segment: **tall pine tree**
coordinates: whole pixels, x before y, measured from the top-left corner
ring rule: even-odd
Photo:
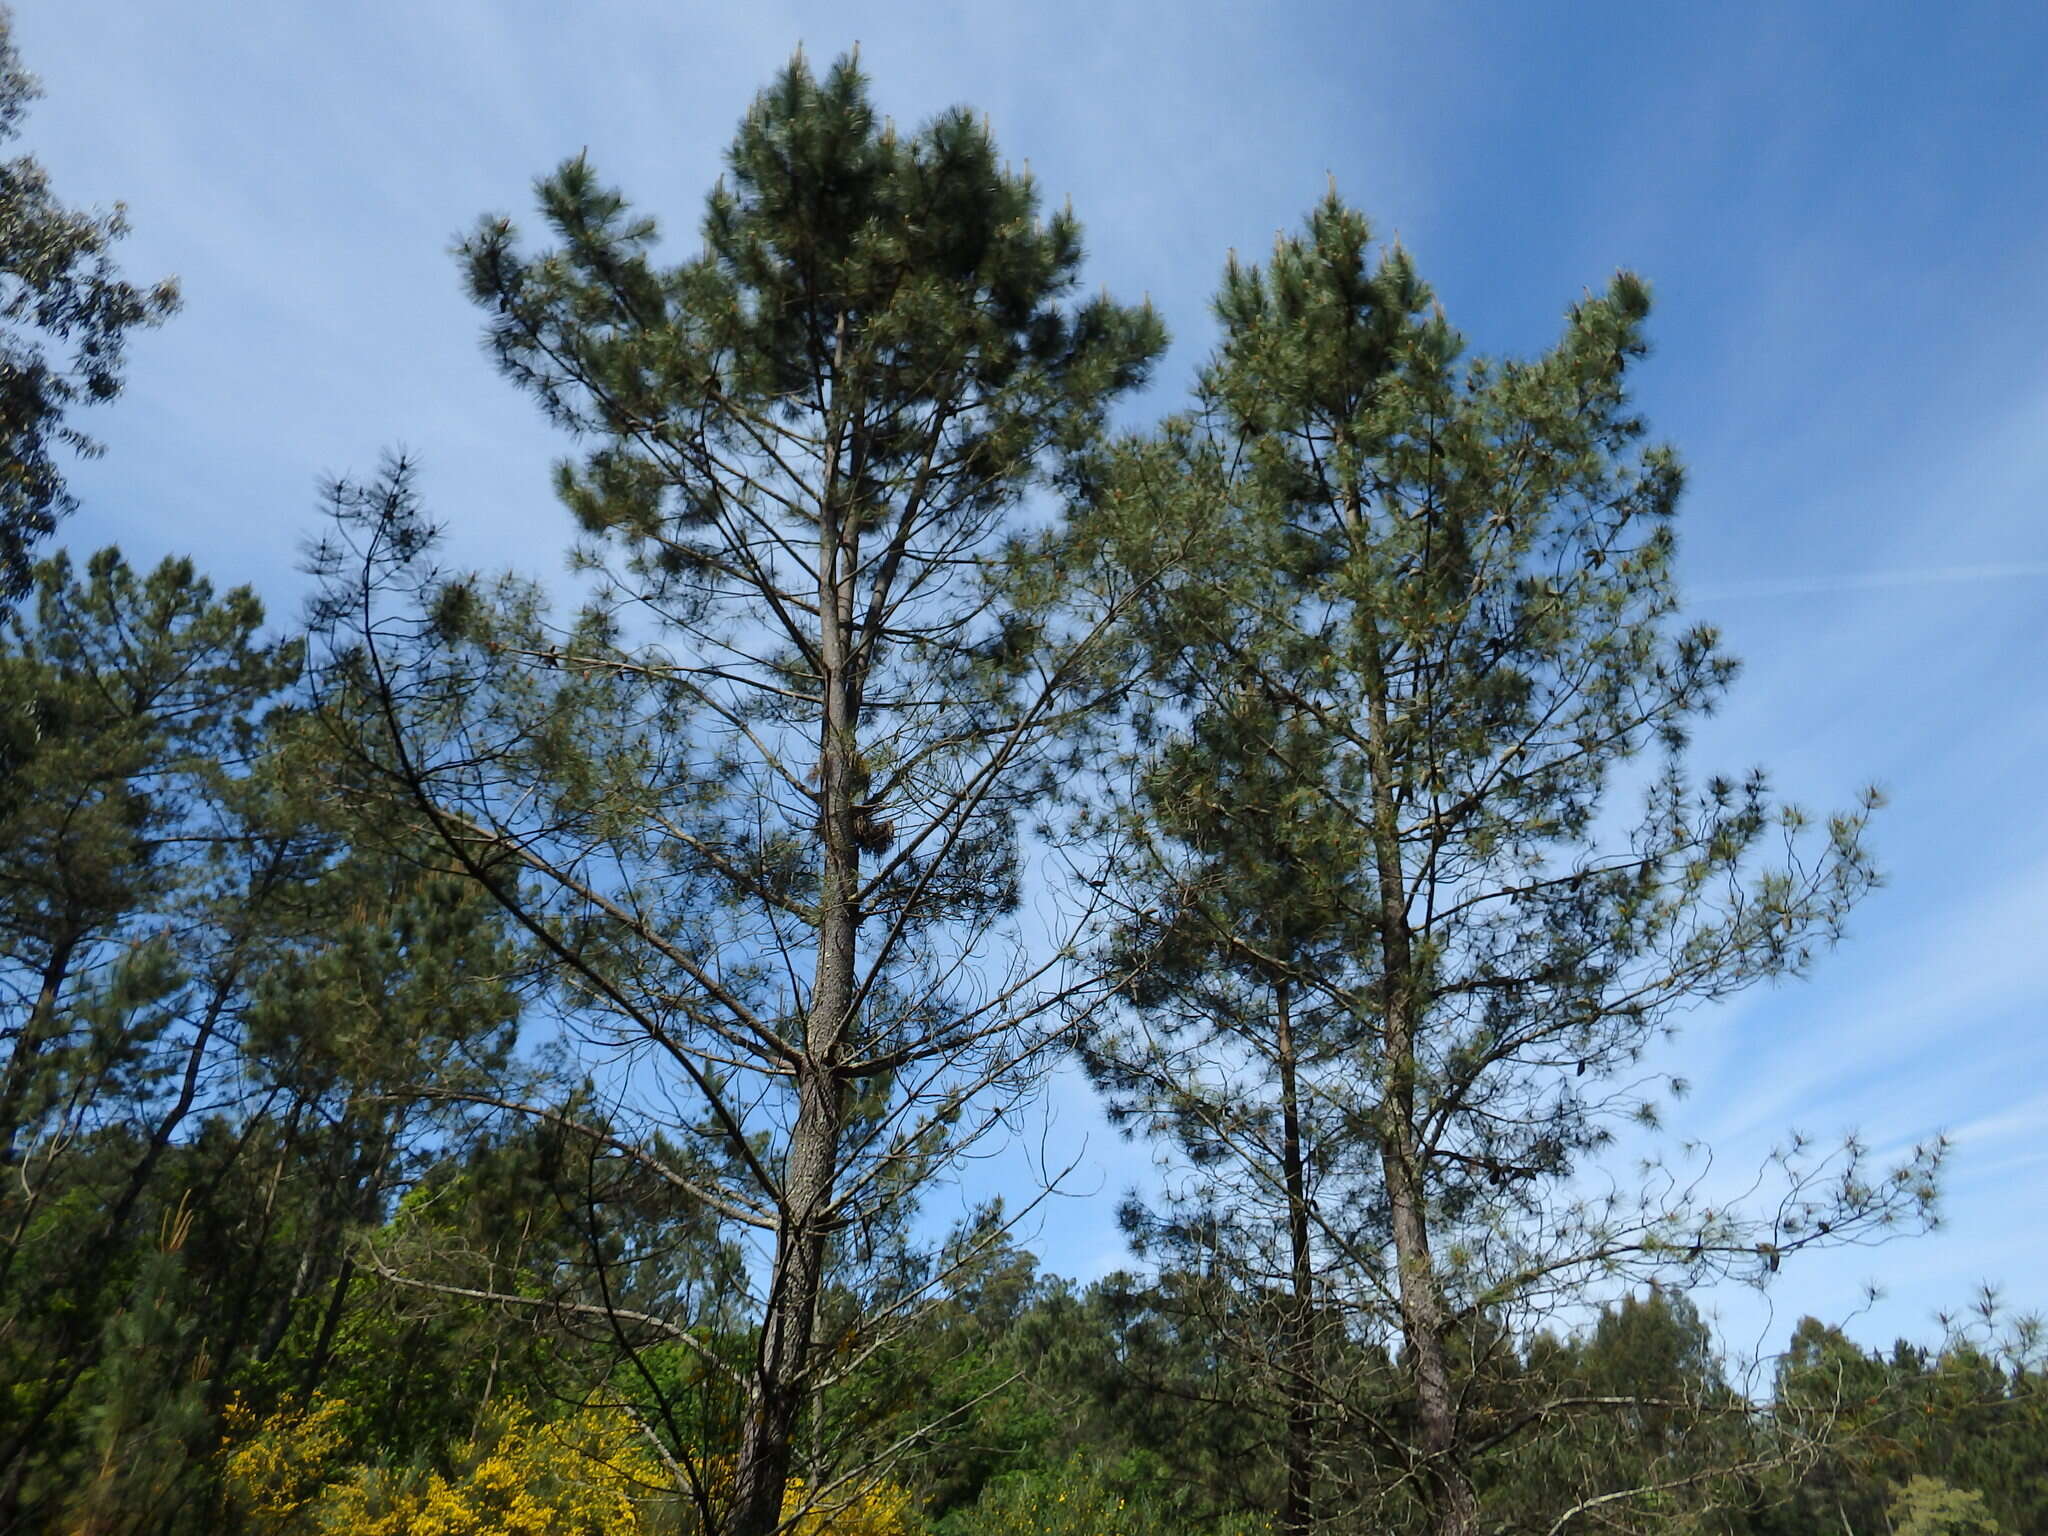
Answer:
[[[1096,1041],[1106,1071],[1199,1152],[1236,1159],[1234,1181],[1301,1226],[1291,1166],[1346,1161],[1346,1224],[1306,1209],[1332,1297],[1360,1332],[1396,1347],[1414,1415],[1397,1433],[1397,1497],[1418,1496],[1441,1536],[1478,1530],[1475,1466],[1545,1415],[1502,1416],[1485,1384],[1508,1371],[1516,1337],[1613,1277],[1769,1276],[1787,1254],[1915,1214],[1932,1198],[1932,1147],[1892,1179],[1871,1177],[1856,1146],[1786,1158],[1779,1198],[1754,1210],[1718,1204],[1675,1170],[1589,1197],[1573,1175],[1624,1118],[1653,1113],[1631,1071],[1679,1010],[1806,967],[1872,879],[1861,836],[1871,802],[1815,828],[1771,799],[1762,775],[1693,782],[1683,760],[1688,726],[1713,708],[1736,673],[1711,627],[1679,625],[1672,569],[1680,468],[1628,408],[1626,370],[1642,352],[1647,290],[1630,275],[1573,307],[1559,343],[1532,362],[1469,360],[1403,251],[1373,255],[1366,221],[1331,195],[1264,268],[1231,262],[1217,305],[1226,332],[1193,416],[1126,456],[1099,508],[1106,551],[1142,560],[1174,529],[1195,563],[1143,593],[1143,666],[1157,682],[1163,734],[1133,768],[1149,841],[1112,868],[1126,916],[1112,942],[1153,946],[1155,972],[1128,988],[1134,1027]],[[1282,1002],[1342,1055],[1344,1086],[1325,1131],[1350,1143],[1307,1160],[1289,1150]],[[1181,1066],[1176,1040],[1228,1028],[1241,1044]],[[1312,892],[1312,926],[1299,928],[1291,892]],[[1637,784],[1643,797],[1631,829],[1618,803]]]
[[[916,1299],[846,1310],[821,1337],[819,1300],[829,1280],[857,1296],[933,1171],[996,1121],[998,1092],[1031,1067],[1044,1016],[1035,973],[999,959],[1019,880],[1016,833],[1091,671],[1076,661],[1096,625],[1048,626],[1049,583],[1018,552],[1026,493],[1098,435],[1106,406],[1141,380],[1163,337],[1150,311],[1071,297],[1082,258],[1077,224],[1001,163],[984,125],[956,110],[907,135],[878,119],[852,60],[817,78],[799,57],[752,107],[706,208],[703,254],[670,269],[653,261],[654,228],[576,159],[539,189],[557,249],[527,256],[508,221],[488,220],[464,247],[470,282],[505,372],[593,447],[559,474],[597,590],[578,620],[555,627],[530,589],[432,577],[417,559],[426,538],[402,481],[348,495],[328,569],[337,642],[337,720],[356,708],[363,788],[408,798],[442,837],[451,864],[485,884],[553,954],[576,1028],[609,1055],[597,1078],[614,1100],[590,1137],[668,1177],[756,1245],[754,1357],[734,1381],[747,1403],[736,1447],[671,1446],[692,1483],[712,1489],[720,1454],[735,1468],[709,1513],[738,1536],[775,1529],[801,1420]],[[820,1429],[806,1481],[825,1490],[860,1458]],[[677,1169],[658,1155],[656,1130],[716,1150],[712,1172]],[[406,619],[377,599],[408,583],[427,606]],[[697,1337],[669,1320],[631,1320],[685,1348]]]

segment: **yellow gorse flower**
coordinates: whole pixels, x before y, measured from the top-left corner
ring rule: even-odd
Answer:
[[[318,1398],[310,1409],[258,1417],[237,1401],[229,1406],[223,1468],[231,1503],[261,1536],[646,1536],[673,1530],[678,1497],[669,1473],[632,1418],[616,1408],[589,1407],[545,1423],[518,1408],[496,1412],[445,1473],[396,1471],[350,1464],[345,1457],[346,1404]],[[812,1503],[801,1480],[789,1482],[782,1506],[788,1536],[910,1536],[909,1492],[886,1481],[832,1490]]]

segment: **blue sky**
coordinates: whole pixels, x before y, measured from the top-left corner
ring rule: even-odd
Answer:
[[[1873,1278],[1890,1293],[1853,1331],[1883,1343],[1993,1279],[2019,1307],[2048,1308],[2048,805],[2048,698],[2041,636],[2048,586],[2048,8],[2032,5],[1236,5],[1054,0],[1015,6],[472,0],[315,6],[36,0],[18,6],[17,42],[48,88],[25,133],[67,201],[130,206],[129,274],[183,278],[185,312],[134,347],[128,394],[86,422],[111,451],[73,476],[86,506],[63,533],[74,548],[117,542],[138,561],[187,552],[219,581],[254,581],[281,619],[294,615],[319,478],[409,447],[460,562],[558,571],[567,526],[544,481],[561,443],[486,363],[447,248],[484,211],[526,214],[532,178],[582,149],[690,251],[702,197],[745,104],[800,41],[820,61],[858,40],[882,108],[907,123],[960,100],[988,112],[1002,146],[1086,224],[1090,281],[1159,303],[1177,342],[1137,419],[1171,410],[1212,336],[1206,305],[1227,249],[1258,256],[1328,182],[1408,245],[1476,350],[1534,350],[1576,295],[1625,265],[1650,277],[1659,302],[1640,399],[1692,468],[1681,532],[1692,611],[1719,622],[1749,667],[1729,706],[1698,738],[1701,766],[1769,765],[1786,794],[1824,810],[1875,780],[1893,797],[1874,834],[1889,879],[1812,981],[1692,1015],[1669,1063],[1696,1083],[1670,1124],[1746,1166],[1791,1124],[1824,1136],[1855,1126],[1880,1150],[1944,1129],[1956,1137],[1941,1234],[1787,1267],[1768,1303],[1736,1289],[1712,1297],[1737,1343],[1780,1341],[1801,1312],[1843,1316]],[[1036,1242],[1052,1268],[1085,1277],[1121,1260],[1106,1198],[1055,1202]],[[1079,1084],[1054,1087],[1055,1139],[1087,1142],[1076,1187],[1114,1197],[1141,1158],[1103,1132]]]

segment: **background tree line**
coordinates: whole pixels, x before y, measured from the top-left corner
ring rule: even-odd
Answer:
[[[1470,358],[1409,260],[1332,194],[1262,267],[1231,260],[1216,307],[1224,336],[1186,411],[1138,433],[1110,425],[1164,344],[1149,307],[1077,299],[1081,238],[962,111],[905,135],[877,117],[851,60],[816,76],[799,57],[742,122],[693,260],[660,266],[653,227],[579,157],[539,185],[549,250],[487,217],[461,252],[501,368],[580,444],[556,485],[582,532],[574,603],[518,576],[443,570],[407,464],[334,486],[306,633],[274,639],[252,592],[217,593],[188,563],[30,555],[67,505],[55,449],[90,447],[64,413],[117,392],[123,334],[169,314],[175,291],[127,285],[110,263],[121,222],[65,210],[30,159],[3,168],[7,622],[0,658],[0,1159],[0,1528],[92,1531],[931,1530],[2026,1531],[2048,1524],[2040,1378],[2031,1333],[1983,1327],[1880,1358],[1805,1322],[1766,1378],[1723,1357],[1684,1293],[1927,1218],[1942,1146],[1875,1168],[1861,1146],[1790,1143],[1744,1198],[1679,1163],[1588,1193],[1587,1161],[1678,1086],[1645,1075],[1643,1052],[1683,1007],[1806,968],[1871,881],[1864,804],[1814,823],[1748,779],[1695,778],[1685,736],[1736,675],[1711,628],[1681,625],[1670,563],[1682,472],[1628,406],[1649,298],[1631,275],[1572,308],[1556,347],[1531,361]],[[1146,1271],[1080,1287],[1037,1273],[1014,1196],[941,1233],[920,1201],[1015,1118],[1045,1069],[1077,1057],[1127,1129],[1178,1159],[1163,1198],[1122,1212]],[[13,132],[33,86],[7,49],[0,122]],[[1025,894],[1051,891],[1063,917],[1022,921]]]

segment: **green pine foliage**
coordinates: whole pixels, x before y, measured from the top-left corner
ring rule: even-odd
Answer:
[[[321,561],[332,628],[326,711],[349,767],[344,791],[433,827],[449,866],[491,893],[551,956],[560,1004],[598,1052],[609,1123],[576,1132],[696,1199],[761,1259],[735,1276],[759,1328],[756,1358],[731,1381],[748,1404],[736,1447],[668,1446],[706,1489],[729,1454],[734,1530],[765,1536],[805,1441],[804,1482],[821,1487],[885,1448],[801,1431],[801,1420],[910,1304],[887,1300],[921,1190],[983,1133],[1044,1061],[1050,1011],[1012,922],[1020,891],[1018,828],[1064,748],[1063,723],[1086,708],[1117,581],[1097,583],[1094,614],[1068,635],[1047,631],[1050,596],[1031,568],[1024,501],[1099,440],[1109,404],[1141,381],[1163,335],[1150,311],[1079,296],[1080,227],[1001,161],[983,124],[959,110],[906,134],[880,119],[852,59],[816,76],[799,56],[748,112],[704,212],[702,255],[667,268],[655,260],[656,230],[579,157],[540,184],[552,249],[529,254],[508,220],[486,219],[462,252],[502,370],[589,446],[559,469],[557,489],[582,531],[592,601],[563,623],[522,583],[439,575],[404,475],[339,492],[337,534]],[[670,1301],[618,1336],[626,1355],[690,1340],[698,1319]],[[560,1120],[557,1106],[500,1100],[507,1112]],[[707,1149],[687,1168],[669,1162],[663,1143]]]
[[[1590,1285],[1770,1273],[1792,1252],[1926,1214],[1941,1147],[1920,1148],[1894,1179],[1869,1172],[1854,1141],[1826,1154],[1798,1145],[1772,1173],[1784,1187],[1753,1211],[1706,1203],[1670,1168],[1588,1200],[1573,1175],[1628,1119],[1654,1119],[1655,1103],[1620,1086],[1683,1008],[1806,969],[1874,878],[1862,838],[1876,796],[1820,825],[1772,800],[1762,774],[1695,781],[1684,758],[1689,725],[1713,709],[1737,673],[1711,627],[1681,623],[1672,572],[1680,467],[1630,407],[1627,373],[1645,348],[1648,290],[1628,273],[1570,310],[1559,342],[1532,361],[1470,358],[1403,250],[1374,251],[1367,222],[1332,193],[1262,267],[1231,261],[1216,306],[1225,334],[1189,412],[1112,463],[1085,525],[1107,561],[1151,561],[1170,539],[1181,559],[1137,601],[1129,667],[1144,680],[1116,810],[1083,818],[1103,843],[1113,917],[1102,938],[1127,1009],[1087,1050],[1134,1125],[1177,1141],[1192,1170],[1182,1207],[1138,1216],[1185,1256],[1202,1247],[1287,1299],[1277,1333],[1239,1345],[1248,1370],[1274,1363],[1293,1430],[1287,1528],[1307,1530],[1317,1491],[1318,1439],[1340,1426],[1366,1427],[1447,1536],[1477,1531],[1482,1464],[1553,1413],[1491,1400],[1513,1346]],[[1325,1371],[1317,1334],[1332,1330],[1397,1353],[1416,1418],[1393,1431],[1362,1413],[1355,1383]]]
[[[1814,825],[1751,779],[1695,779],[1686,734],[1736,677],[1713,631],[1682,621],[1672,570],[1680,471],[1629,404],[1649,296],[1628,274],[1571,309],[1556,345],[1527,361],[1471,357],[1413,266],[1333,194],[1260,266],[1231,261],[1216,303],[1222,338],[1185,413],[1117,440],[1106,424],[1164,344],[1156,315],[1080,293],[1081,236],[963,110],[899,133],[851,59],[817,75],[800,56],[755,101],[703,211],[701,252],[664,265],[654,228],[579,157],[539,185],[546,249],[487,219],[462,248],[496,361],[577,444],[557,474],[586,584],[566,616],[535,581],[439,570],[408,466],[335,489],[311,636],[275,632],[252,591],[217,592],[188,561],[29,555],[68,503],[53,452],[88,448],[65,414],[116,392],[123,336],[173,305],[114,274],[120,220],[64,210],[30,159],[0,166],[0,583],[13,587],[0,626],[0,1529],[133,1536],[568,1529],[717,1536],[1315,1536],[1340,1531],[1508,1536],[1980,1536],[2048,1530],[2048,1418],[2039,1330],[1984,1303],[1935,1345],[1873,1353],[1811,1318],[1763,1368],[1726,1357],[1690,1295],[1925,1215],[1940,1146],[1880,1175],[1857,1145],[1787,1152],[1767,1211],[1706,1204],[1662,1168],[1600,1200],[1575,1182],[1644,1105],[1635,1071],[1680,1008],[1808,967],[1873,879],[1861,807]],[[1029,1208],[991,1200],[935,1237],[933,1190],[1006,1136],[1048,1064],[1078,1053],[1122,1126],[1171,1160],[1168,1192],[1121,1213],[1144,1270],[1078,1286],[1046,1273],[1019,1239]],[[1064,868],[1082,923],[1040,941],[1019,908]],[[0,11],[0,134],[31,97]]]

